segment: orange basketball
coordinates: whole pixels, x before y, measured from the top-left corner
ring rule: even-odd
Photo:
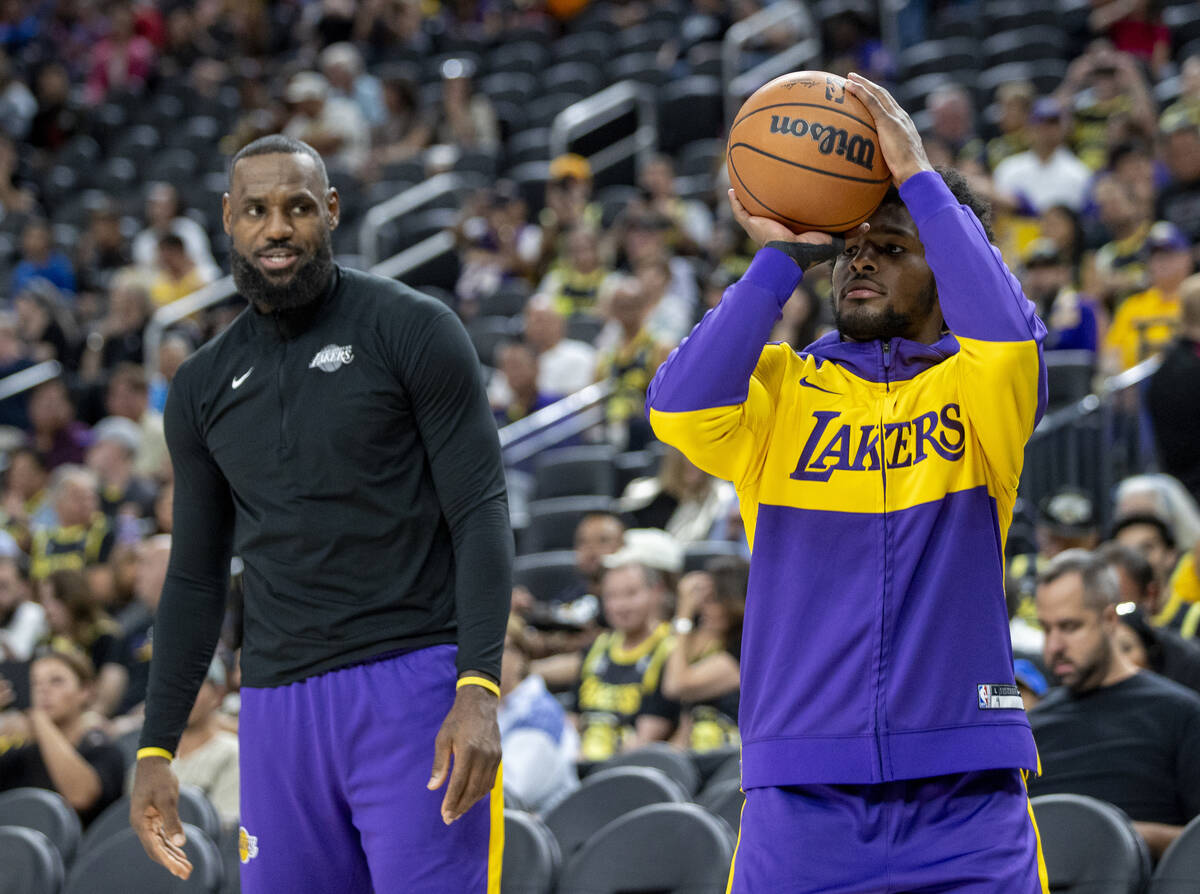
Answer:
[[[730,130],[727,147],[727,170],[736,196],[752,215],[774,218],[795,231],[815,230],[839,233],[856,227],[874,212],[891,184],[891,176],[880,151],[873,118],[862,102],[845,90],[845,79],[819,70],[789,73],[767,83],[749,97],[739,111]]]

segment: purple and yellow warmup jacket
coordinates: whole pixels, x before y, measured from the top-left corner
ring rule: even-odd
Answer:
[[[648,415],[658,438],[679,448],[699,467],[736,485],[752,553],[741,657],[742,786],[873,783],[995,768],[1037,769],[1036,750],[1015,682],[1003,585],[1003,549],[1028,439],[1044,406],[1046,387],[1040,346],[1046,330],[972,212],[957,202],[937,173],[912,176],[899,191],[917,225],[950,333],[931,346],[903,339],[855,343],[830,333],[798,355],[789,346],[764,343],[801,276],[796,264],[777,249],[760,249],[747,271],[662,365],[648,391]]]

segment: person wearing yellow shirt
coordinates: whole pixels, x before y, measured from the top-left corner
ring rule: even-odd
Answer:
[[[156,307],[161,307],[196,291],[209,281],[187,252],[183,241],[177,234],[169,233],[159,238],[158,249],[158,266],[151,285],[151,297]]]
[[[1112,372],[1120,372],[1157,353],[1172,337],[1180,316],[1179,290],[1182,283],[1193,272],[1192,246],[1181,230],[1170,222],[1158,221],[1151,229],[1146,241],[1149,257],[1148,268],[1150,287],[1144,291],[1130,296],[1119,307],[1104,342],[1106,367]]]

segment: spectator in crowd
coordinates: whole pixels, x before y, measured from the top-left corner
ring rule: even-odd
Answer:
[[[1041,759],[1042,775],[1029,780],[1030,795],[1067,792],[1088,795],[1115,804],[1129,815],[1154,857],[1159,857],[1193,817],[1200,813],[1200,695],[1149,671],[1141,671],[1112,644],[1119,624],[1116,606],[1119,592],[1115,575],[1098,558],[1084,551],[1068,551],[1055,558],[1038,578],[1038,617],[1046,633],[1045,664],[1061,682],[1029,715]]]
[[[8,376],[32,366],[34,362],[18,332],[18,320],[10,313],[0,310],[0,378]],[[23,392],[0,400],[0,424],[28,430],[29,424],[27,409],[28,395]]]
[[[564,248],[563,256],[553,261],[538,287],[537,292],[550,296],[559,312],[565,317],[577,315],[598,315],[598,297],[614,272],[602,259],[599,230],[595,226],[585,223],[578,223],[561,238]],[[554,240],[555,227],[542,229],[543,243]]]
[[[156,61],[156,52],[150,41],[136,32],[132,3],[123,0],[113,4],[108,12],[109,33],[94,46],[90,55],[86,94],[89,104],[98,106],[109,92],[115,90],[138,92],[144,89],[153,74]]]
[[[363,59],[357,48],[350,42],[338,42],[327,47],[320,53],[319,66],[331,89],[331,95],[354,103],[369,127],[373,128],[383,124],[386,116],[382,89],[379,79],[364,70]]]
[[[1081,350],[1095,352],[1098,346],[1098,323],[1095,303],[1090,297],[1075,290],[1072,285],[1072,270],[1068,259],[1061,255],[1057,245],[1048,239],[1039,239],[1030,245],[1025,254],[1022,282],[1025,293],[1035,304],[1047,328],[1044,350]]]
[[[559,395],[571,394],[592,383],[596,359],[596,351],[590,344],[566,337],[566,320],[551,297],[541,292],[531,297],[524,310],[524,338],[537,352],[539,368],[539,389],[547,393]]]
[[[1161,74],[1169,63],[1171,39],[1170,33],[1162,21],[1155,0],[1098,0],[1091,4],[1092,8],[1089,18],[1089,26],[1093,34],[1106,36],[1118,53],[1126,53],[1147,67],[1150,72]]]
[[[995,98],[998,114],[996,122],[999,133],[987,141],[985,153],[988,168],[993,170],[1005,159],[1026,151],[1030,148],[1029,118],[1035,93],[1033,84],[1025,79],[1002,83],[997,89]]]
[[[1196,499],[1200,500],[1200,367],[1200,275],[1192,275],[1180,285],[1180,322],[1178,336],[1164,354],[1162,364],[1150,379],[1146,395],[1146,405],[1153,427],[1157,452],[1163,471],[1179,480]]]
[[[1054,244],[1058,254],[1069,264],[1071,275],[1070,284],[1077,287],[1081,281],[1081,267],[1084,259],[1085,237],[1079,215],[1069,207],[1060,204],[1049,207],[1041,215],[1038,222],[1038,229],[1041,237]]]
[[[239,754],[237,734],[226,729],[219,709],[228,690],[226,666],[219,656],[214,656],[191,711],[177,747],[172,768],[181,784],[194,785],[201,789],[217,811],[223,830],[227,832],[237,826],[239,819]]]
[[[456,146],[462,151],[478,151],[494,153],[498,150],[500,133],[494,110],[486,95],[474,91],[473,80],[476,65],[468,58],[450,58],[442,64],[442,102],[440,112],[434,126],[434,139],[436,143]]]
[[[385,109],[383,120],[374,126],[372,136],[371,169],[374,174],[388,165],[412,159],[429,146],[432,136],[432,128],[421,100],[417,85],[410,77],[398,74],[383,81],[382,94]]]
[[[149,387],[144,368],[132,363],[122,363],[112,370],[105,393],[105,409],[109,416],[130,420],[137,425],[140,431],[140,442],[134,462],[134,474],[150,480],[169,477],[170,468],[161,412],[153,410],[149,405]]]
[[[782,309],[780,319],[772,331],[769,341],[789,344],[798,352],[802,351],[831,328],[831,322],[823,319],[820,300],[814,291],[812,286],[802,281],[798,284],[791,297]]]
[[[673,321],[686,317],[687,323],[678,337],[686,334],[695,317],[699,298],[695,272],[691,264],[684,258],[673,252],[669,244],[669,235],[673,225],[669,218],[653,210],[644,208],[642,203],[631,203],[618,225],[626,269],[638,275],[646,264],[661,265],[665,263],[668,268],[668,284],[657,290],[675,307],[665,314],[665,320]],[[658,327],[665,331],[673,328],[665,322]],[[652,312],[663,316],[663,311],[655,305]]]
[[[621,510],[632,518],[638,527],[662,528],[683,544],[708,540],[710,532],[732,495],[732,486],[709,475],[695,466],[677,449],[668,446],[664,451],[657,476],[633,480],[626,488],[620,500]]]
[[[1110,175],[1104,175],[1095,183],[1094,194],[1098,217],[1109,238],[1095,253],[1084,277],[1085,289],[1096,296],[1110,309],[1118,306],[1129,296],[1146,287],[1146,266],[1149,252],[1146,242],[1151,226],[1150,205],[1142,201],[1128,184]]]
[[[0,129],[9,139],[21,140],[26,138],[33,118],[37,110],[37,101],[33,94],[22,80],[14,75],[13,66],[7,54],[0,50]]]
[[[1026,658],[1015,658],[1014,663],[1014,678],[1020,692],[1024,708],[1028,712],[1038,705],[1050,689],[1044,675],[1034,662]]]
[[[695,283],[689,270],[686,280],[673,276],[671,264],[675,259],[684,263],[681,258],[670,258],[664,253],[643,255],[634,262],[634,276],[640,282],[650,308],[645,327],[656,340],[667,345],[677,344],[690,330],[695,321]],[[634,238],[644,227],[663,228],[667,225],[666,218],[643,219],[630,224],[629,238]],[[611,330],[603,335],[608,338],[613,334]]]
[[[532,346],[524,342],[510,341],[499,346],[496,351],[497,365],[507,385],[508,401],[493,410],[498,426],[507,425],[551,404],[555,398],[541,391],[538,358]]]
[[[70,73],[60,61],[49,61],[41,67],[36,76],[36,88],[37,110],[31,122],[28,138],[29,144],[36,149],[49,154],[55,153],[83,128],[83,114],[71,95]]]
[[[1164,113],[1161,124],[1161,132],[1163,143],[1163,156],[1170,178],[1157,195],[1156,218],[1171,222],[1182,230],[1193,244],[1200,243],[1200,110],[1193,115],[1180,111]],[[1196,71],[1195,77],[1200,82],[1200,54],[1189,59]]]
[[[144,359],[143,331],[149,320],[151,304],[149,292],[142,278],[133,271],[124,271],[113,278],[107,312],[85,340],[85,349],[80,362],[80,373],[85,379],[95,381],[105,371],[110,370],[122,363],[141,364]]]
[[[209,280],[187,253],[183,240],[174,233],[168,233],[159,239],[158,263],[155,274],[150,284],[150,298],[156,306],[164,306],[189,295],[203,287]]]
[[[78,369],[80,347],[78,328],[71,310],[65,306],[57,289],[45,280],[35,280],[14,298],[17,333],[23,345],[31,351],[31,360],[58,360],[68,372]]]
[[[994,182],[997,200],[1031,214],[1039,214],[1054,205],[1062,204],[1076,211],[1083,207],[1091,172],[1065,145],[1063,110],[1059,102],[1048,96],[1034,101],[1029,117],[1030,149],[1006,158],[998,164],[994,172]]]
[[[166,397],[170,386],[180,366],[190,356],[194,349],[192,341],[182,332],[174,331],[166,335],[159,344],[158,370],[148,386],[148,412],[160,417],[165,407]]]
[[[1162,122],[1178,118],[1189,119],[1200,126],[1200,51],[1191,51],[1179,64],[1179,84],[1180,92],[1178,98],[1164,110]],[[1164,126],[1164,131],[1170,130]]]
[[[1106,169],[1112,177],[1130,189],[1141,207],[1146,207],[1148,216],[1152,213],[1156,198],[1158,180],[1162,176],[1152,147],[1141,135],[1117,143],[1109,148]]]
[[[740,745],[737,724],[740,679],[739,664],[748,564],[734,560],[723,564],[713,562],[707,570],[686,574],[679,582],[672,630],[677,642],[663,670],[663,695],[682,703],[682,719],[673,741],[683,749],[699,752]]]
[[[1119,589],[1118,619],[1120,623],[1113,644],[1138,667],[1151,670],[1200,693],[1200,643],[1187,640],[1174,631],[1153,626],[1150,620],[1158,608],[1160,591],[1157,578],[1150,564],[1138,550],[1116,543],[1108,543],[1097,549],[1096,556],[1117,574]]]
[[[32,192],[19,183],[18,172],[18,160],[13,142],[0,135],[0,219],[11,218],[18,219],[34,210],[36,204]]]
[[[150,185],[146,195],[145,214],[147,226],[134,237],[131,246],[131,253],[134,264],[145,270],[153,270],[157,265],[162,237],[172,233],[182,239],[188,255],[208,281],[219,275],[219,270],[213,258],[209,238],[203,226],[195,220],[187,216],[177,189],[174,185],[164,182],[157,182]]]
[[[677,190],[674,162],[670,155],[661,153],[655,155],[642,166],[638,176],[638,183],[644,194],[646,209],[653,214],[662,217],[671,222],[666,241],[669,249],[674,252],[689,255],[698,255],[711,239],[712,227],[712,214],[703,202],[681,198]]]
[[[12,536],[22,550],[28,553],[31,546],[32,532],[52,526],[56,523],[55,511],[48,492],[49,474],[38,452],[30,446],[20,446],[10,452],[0,502],[5,520],[2,528]]]
[[[49,223],[41,219],[35,219],[26,224],[21,232],[21,259],[13,270],[11,288],[14,294],[20,292],[36,279],[44,279],[61,291],[74,294],[76,287],[76,280],[70,260],[66,255],[54,247]]]
[[[1112,372],[1119,372],[1162,350],[1172,337],[1180,316],[1180,288],[1194,269],[1191,245],[1184,234],[1172,224],[1160,221],[1151,228],[1146,240],[1149,256],[1148,266],[1149,288],[1126,299],[1121,305],[1105,337],[1106,360]]]
[[[329,167],[357,175],[368,159],[370,147],[370,132],[368,123],[354,102],[331,94],[329,82],[319,73],[307,71],[294,75],[288,84],[285,97],[292,109],[292,114],[283,129],[283,133],[312,145],[325,159]]]
[[[107,198],[89,212],[88,224],[77,245],[75,256],[75,265],[80,293],[105,293],[116,272],[132,263],[131,247],[121,230],[119,210],[115,202]]]
[[[600,353],[595,375],[598,381],[610,378],[614,381],[614,390],[606,405],[608,440],[620,449],[639,450],[650,440],[651,434],[644,417],[644,406],[646,391],[652,376],[669,352],[669,347],[656,340],[646,327],[646,322],[652,309],[642,283],[634,277],[624,277],[615,286],[607,300],[608,312],[616,333],[615,346]]]
[[[530,671],[530,656],[522,649],[521,638],[510,633],[505,641],[500,680],[501,699],[497,715],[502,742],[505,792],[514,792],[520,802],[536,813],[544,815],[580,785],[573,764],[580,749],[579,736],[558,700],[549,692],[543,679]]]
[[[584,761],[602,761],[650,742],[668,740],[679,718],[679,706],[662,694],[662,670],[675,643],[662,616],[665,592],[659,573],[646,566],[631,562],[608,568],[602,581],[601,594],[604,613],[613,630],[602,633],[579,660],[579,673],[575,696],[581,741],[580,755]]]
[[[1068,67],[1066,76],[1054,94],[1061,106],[1072,111],[1070,142],[1078,156],[1090,170],[1101,170],[1106,160],[1111,139],[1128,129],[1145,134],[1152,134],[1155,128],[1153,99],[1135,59],[1127,53],[1116,52],[1106,41],[1096,41]]]
[[[1111,541],[1135,550],[1145,557],[1152,569],[1160,592],[1164,591],[1179,558],[1173,531],[1167,522],[1159,515],[1149,512],[1122,514],[1113,524]]]
[[[0,661],[27,661],[31,658],[35,647],[47,631],[45,612],[41,605],[30,600],[29,588],[16,556],[0,554]],[[0,705],[0,710],[4,709],[6,705]]]
[[[598,263],[583,264],[573,251],[565,249],[562,238],[582,225],[599,231],[602,221],[602,208],[592,200],[593,182],[591,166],[587,159],[575,153],[565,153],[551,160],[546,187],[545,206],[537,217],[542,233],[540,268],[547,267],[553,261],[568,262],[581,271],[594,271]],[[590,310],[590,306],[572,306],[567,313]],[[599,280],[590,284],[593,290],[599,287]],[[601,256],[597,250],[597,262]]]
[[[52,477],[51,491],[57,517],[57,525],[34,533],[31,554],[31,578],[38,582],[59,569],[85,570],[91,566],[106,563],[114,545],[115,533],[113,526],[99,509],[98,480],[94,472],[84,466],[68,464],[57,469]]]
[[[59,569],[38,582],[36,589],[39,602],[44,609],[48,629],[48,645],[56,651],[78,651],[87,656],[97,673],[90,706],[104,716],[111,716],[121,699],[128,681],[123,635],[119,626],[94,600],[85,575],[77,570]]]
[[[134,463],[141,447],[142,433],[137,423],[123,417],[109,416],[99,421],[93,429],[93,441],[88,450],[86,465],[96,474],[99,484],[99,508],[115,526],[119,526],[118,517],[129,519],[141,519],[152,516],[156,490],[151,482],[135,474]]]
[[[973,105],[969,92],[959,84],[947,83],[932,91],[926,99],[926,109],[929,115],[931,135],[946,144],[954,161],[982,159],[984,147],[976,132]]]
[[[126,659],[128,663],[129,683],[117,710],[117,715],[134,714],[128,725],[139,726],[145,697],[153,648],[153,624],[165,580],[171,540],[170,535],[156,535],[141,542],[136,549],[136,564],[133,588],[135,599],[117,618],[126,640]]]
[[[34,660],[30,672],[32,705],[23,717],[24,744],[0,753],[0,791],[27,786],[57,791],[76,810],[85,826],[121,795],[125,767],[123,755],[93,723],[93,716],[86,710],[91,702],[94,673],[88,658],[76,652],[45,652]]]
[[[43,383],[31,390],[28,408],[33,445],[41,457],[46,469],[52,471],[64,463],[82,464],[90,438],[90,433],[85,425],[75,419],[75,410],[64,381],[60,377]]]

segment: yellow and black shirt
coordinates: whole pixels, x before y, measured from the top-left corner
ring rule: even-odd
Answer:
[[[667,623],[662,623],[639,645],[628,649],[624,648],[624,634],[610,630],[599,636],[585,655],[576,696],[576,706],[581,718],[581,755],[585,761],[603,761],[618,753],[625,742],[633,736],[636,717],[643,715],[654,715],[674,721],[679,717],[679,705],[663,696],[661,689],[663,667],[675,643]]]
[[[741,744],[737,723],[739,701],[739,687],[730,691],[698,703],[686,705],[684,709],[692,721],[687,746],[691,751],[704,752]],[[717,643],[712,643],[691,662],[696,663],[712,655],[726,651],[725,647]]]
[[[103,514],[97,513],[89,525],[57,526],[37,532],[34,536],[32,547],[31,579],[40,581],[59,569],[82,570],[92,565],[106,562],[113,547],[115,536],[112,526]]]

